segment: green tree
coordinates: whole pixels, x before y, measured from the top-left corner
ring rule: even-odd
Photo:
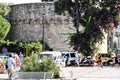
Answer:
[[[78,51],[82,53],[87,56],[93,54],[96,49],[97,49],[96,44],[101,43],[104,38],[104,36],[103,32],[108,32],[114,28],[114,26],[117,26],[119,21],[118,17],[120,10],[120,0],[56,0],[55,3],[55,9],[58,14],[62,14],[66,11],[68,11],[71,17],[73,17],[73,20],[74,26],[76,29],[76,33],[70,35],[70,45],[74,47],[74,50]],[[81,24],[85,28],[84,32],[79,31],[79,24]],[[46,0],[44,1],[48,1],[50,0]]]
[[[9,13],[10,9],[10,7],[4,4],[0,4],[0,41],[5,39],[6,36],[10,29],[10,23],[3,17],[5,16]]]

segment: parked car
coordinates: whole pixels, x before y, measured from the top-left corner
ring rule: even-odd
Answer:
[[[38,55],[40,55],[40,62],[42,62],[42,58],[46,56],[46,57],[51,58],[53,58],[56,64],[59,66],[64,64],[64,60],[62,60],[62,57],[61,52],[57,51],[45,51],[43,52],[42,52]]]
[[[112,55],[108,53],[100,53],[102,57],[101,57],[103,65],[110,65],[110,62],[112,62]],[[98,62],[98,54],[96,54],[96,62]]]
[[[15,54],[12,52],[8,52],[0,54],[3,56],[9,56],[10,54],[13,55]]]
[[[41,59],[45,56],[50,58],[54,58],[61,57],[61,52],[57,51],[46,51],[42,52],[38,55],[40,55],[40,59]]]
[[[79,63],[78,59],[79,61],[77,53],[73,51],[62,51],[61,53],[65,60],[66,67],[67,66],[78,66],[79,64]]]
[[[0,55],[0,59],[3,59],[1,60],[6,59],[9,57],[7,56]]]

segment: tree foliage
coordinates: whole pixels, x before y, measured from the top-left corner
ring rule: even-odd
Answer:
[[[71,17],[73,17],[73,20],[74,26],[76,29],[77,33],[72,34],[69,38],[70,38],[70,45],[74,47],[74,50],[78,51],[85,54],[85,55],[89,55],[93,53],[96,49],[96,43],[102,43],[100,42],[104,39],[104,35],[103,32],[109,32],[109,30],[111,30],[116,26],[118,25],[120,10],[120,0],[59,0],[55,1],[55,9],[58,14],[62,14],[66,11],[68,11]],[[85,28],[84,32],[81,32],[77,29],[79,29],[79,24],[81,24]],[[79,23],[77,23],[77,20],[79,20]],[[79,6],[76,6],[77,5]],[[76,12],[77,11],[79,12]]]
[[[0,3],[0,15],[5,16],[9,13],[11,9],[10,8],[9,6],[4,4]]]
[[[4,4],[0,4],[0,41],[4,39],[9,31],[10,29],[10,23],[3,17],[7,15],[10,10],[10,7]]]

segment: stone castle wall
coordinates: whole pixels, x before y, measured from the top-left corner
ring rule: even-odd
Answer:
[[[70,27],[74,24],[72,24],[72,19],[68,16],[61,16],[55,15],[55,13],[54,4],[51,2],[47,3],[34,3],[24,4],[12,5],[11,7],[11,11],[9,15],[7,17],[10,21],[11,25],[11,29],[9,33],[7,38],[11,40],[16,40],[31,41],[37,41],[42,40],[43,34],[43,26],[44,28],[44,34],[45,40],[48,44],[49,46],[55,50],[70,50],[68,43],[69,42],[64,42],[68,39],[68,35],[64,35],[67,33],[74,32],[68,27]]]

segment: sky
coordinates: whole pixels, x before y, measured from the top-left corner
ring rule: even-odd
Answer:
[[[12,3],[17,4],[28,3],[41,2],[41,0],[0,0],[0,3]]]

